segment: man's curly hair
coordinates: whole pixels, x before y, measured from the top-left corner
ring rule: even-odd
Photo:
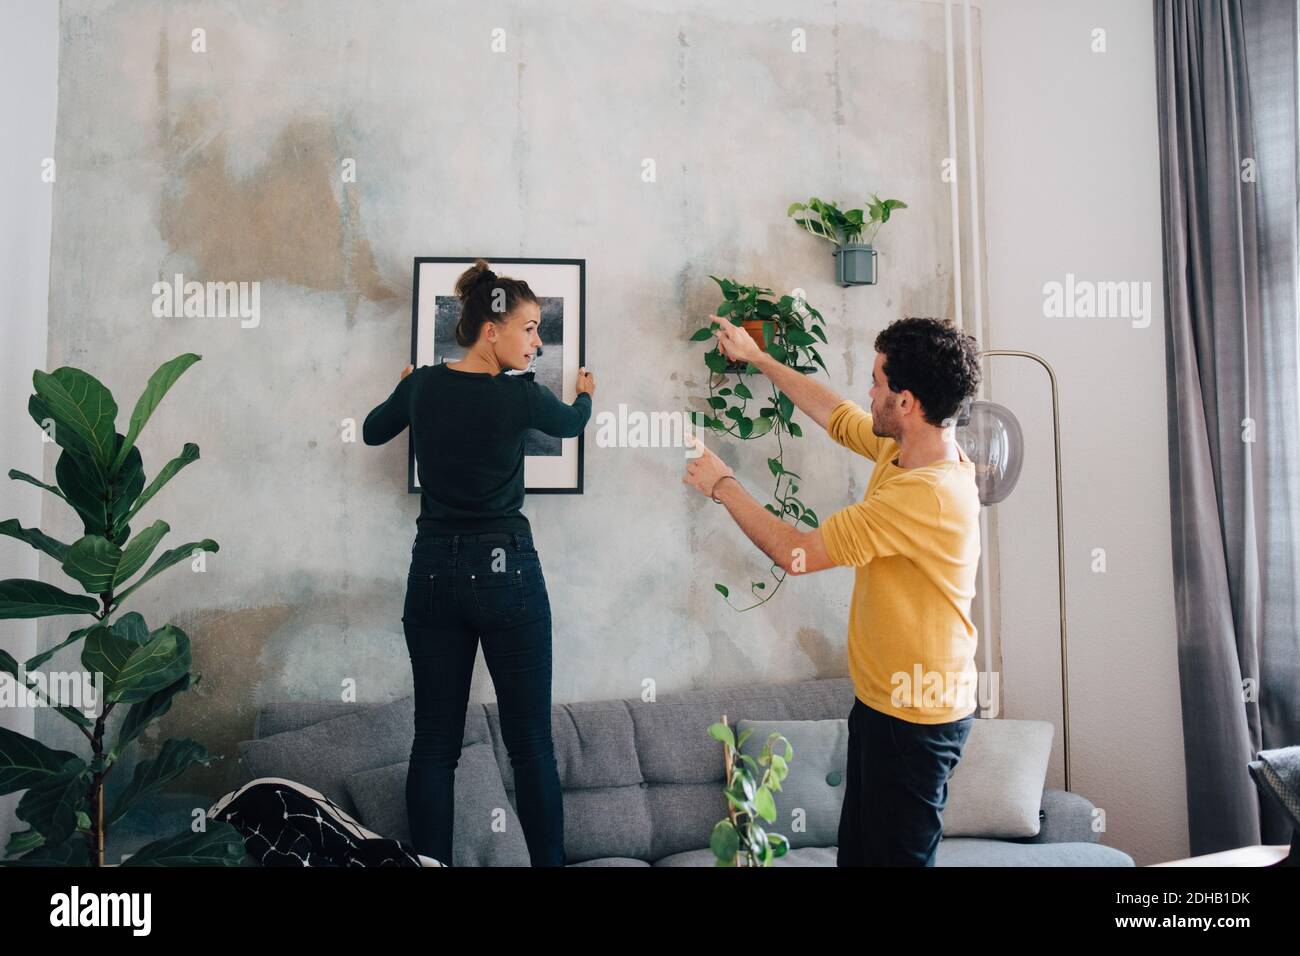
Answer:
[[[940,427],[949,419],[955,419],[963,401],[975,393],[981,381],[980,352],[976,339],[960,330],[948,320],[926,317],[909,317],[892,322],[875,338],[874,349],[886,356],[883,368],[892,392],[910,390],[920,402],[927,422]]]

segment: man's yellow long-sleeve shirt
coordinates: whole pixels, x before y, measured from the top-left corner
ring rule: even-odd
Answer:
[[[871,708],[913,723],[934,724],[958,720],[974,712],[977,704],[975,654],[978,635],[970,616],[980,550],[978,516],[980,506],[972,462],[959,450],[962,461],[944,461],[906,469],[897,465],[898,443],[872,434],[872,416],[849,399],[833,408],[827,430],[836,442],[876,462],[863,500],[831,514],[820,525],[826,551],[836,564],[856,567],[847,638],[849,669],[858,699]]]

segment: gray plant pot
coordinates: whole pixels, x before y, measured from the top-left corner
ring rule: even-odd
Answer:
[[[850,243],[839,247],[834,251],[836,282],[843,287],[862,284],[875,284],[877,280],[876,271],[876,252],[870,245],[854,243]]]

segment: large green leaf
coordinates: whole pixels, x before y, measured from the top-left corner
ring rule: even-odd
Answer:
[[[182,467],[200,458],[199,447],[193,443],[186,443],[183,447],[182,453],[168,462],[155,477],[138,497],[129,512],[120,520],[119,524],[126,524]]]
[[[85,535],[68,548],[62,566],[64,572],[82,585],[88,594],[103,594],[112,590],[115,571],[122,560],[122,551],[117,545],[100,535]]]
[[[61,562],[68,547],[69,546],[46,535],[38,528],[24,529],[17,519],[7,519],[0,522],[0,535],[7,535],[25,541],[33,547],[48,554]]]
[[[54,750],[35,740],[4,727],[0,727],[0,796],[28,789],[61,772],[69,760],[76,759],[76,755],[67,751]]]
[[[55,441],[64,447],[61,433],[71,430],[80,444],[89,451],[93,459],[107,471],[112,460],[116,442],[115,422],[117,406],[110,391],[92,375],[78,368],[66,366],[49,373],[37,370],[32,374],[36,394],[55,421]]]
[[[8,843],[5,848],[5,854],[11,856],[28,852],[40,846],[45,842],[43,837],[36,831],[30,829],[22,831],[14,831],[11,835]]]
[[[117,761],[131,742],[137,738],[150,723],[164,715],[170,708],[174,697],[179,693],[199,683],[201,676],[187,673],[174,683],[152,695],[148,699],[132,704],[119,728],[117,741],[107,755],[107,762],[111,764]]]
[[[119,589],[133,575],[143,567],[161,540],[170,529],[168,523],[158,520],[133,538],[122,552],[112,583],[115,590]]]
[[[141,644],[117,631],[106,627],[95,628],[87,637],[82,655],[82,666],[104,675],[104,700],[110,703],[120,702],[131,703],[142,701],[176,681],[190,669],[191,657],[189,637],[179,628],[168,624],[153,631],[146,642]]]
[[[12,479],[24,481],[49,491],[61,498],[65,498],[64,494],[58,487],[44,483],[24,472],[14,469],[10,469],[7,476]]]
[[[54,845],[67,839],[75,832],[77,824],[77,811],[87,805],[87,791],[88,768],[84,760],[73,758],[57,773],[49,776],[29,789],[22,797],[16,809],[16,815],[44,837],[46,845]]]
[[[121,818],[137,800],[160,789],[195,763],[208,765],[216,758],[195,740],[166,740],[156,758],[143,761],[137,765],[130,782],[118,795],[106,819],[110,826]]]
[[[191,365],[200,360],[200,355],[193,353],[184,353],[162,364],[151,376],[133,411],[125,443],[118,451],[109,472],[115,474],[134,444],[144,426],[165,395],[176,381]]]
[[[82,519],[85,535],[108,535],[110,514],[109,515],[108,485],[105,475],[91,460],[68,449],[64,449],[56,463],[55,476],[65,498]]]
[[[201,833],[187,832],[151,843],[137,851],[122,862],[121,867],[144,866],[240,866],[246,855],[242,834],[229,822],[208,820],[206,831]]]
[[[131,448],[127,454],[123,463],[113,477],[111,485],[112,498],[109,505],[110,530],[116,531],[116,527],[126,523],[127,517],[145,485],[145,476],[141,455],[138,448]],[[126,540],[124,536],[114,533],[113,538],[118,541]]]
[[[0,579],[0,619],[13,618],[30,618],[71,614],[92,614],[99,610],[99,603],[88,596],[71,594],[44,582],[25,579]]]
[[[159,557],[143,576],[138,579],[117,598],[117,604],[121,602],[140,586],[162,571],[189,558],[196,549],[216,553],[219,549],[219,545],[213,539],[204,539],[197,542],[191,542],[165,552]]]

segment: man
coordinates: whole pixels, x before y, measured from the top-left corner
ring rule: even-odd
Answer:
[[[788,573],[805,575],[838,565],[856,568],[846,646],[856,700],[849,718],[848,763],[838,841],[838,866],[934,865],[950,778],[974,721],[976,629],[969,618],[979,552],[977,491],[973,465],[955,442],[951,429],[962,401],[975,392],[980,380],[978,344],[946,321],[911,317],[894,322],[876,337],[870,412],[764,353],[746,331],[724,320],[715,332],[725,356],[753,364],[838,443],[876,462],[863,500],[827,516],[816,530],[802,531],[772,514],[747,493],[726,464],[694,438],[701,454],[688,463],[684,481],[721,503],[755,545]]]

